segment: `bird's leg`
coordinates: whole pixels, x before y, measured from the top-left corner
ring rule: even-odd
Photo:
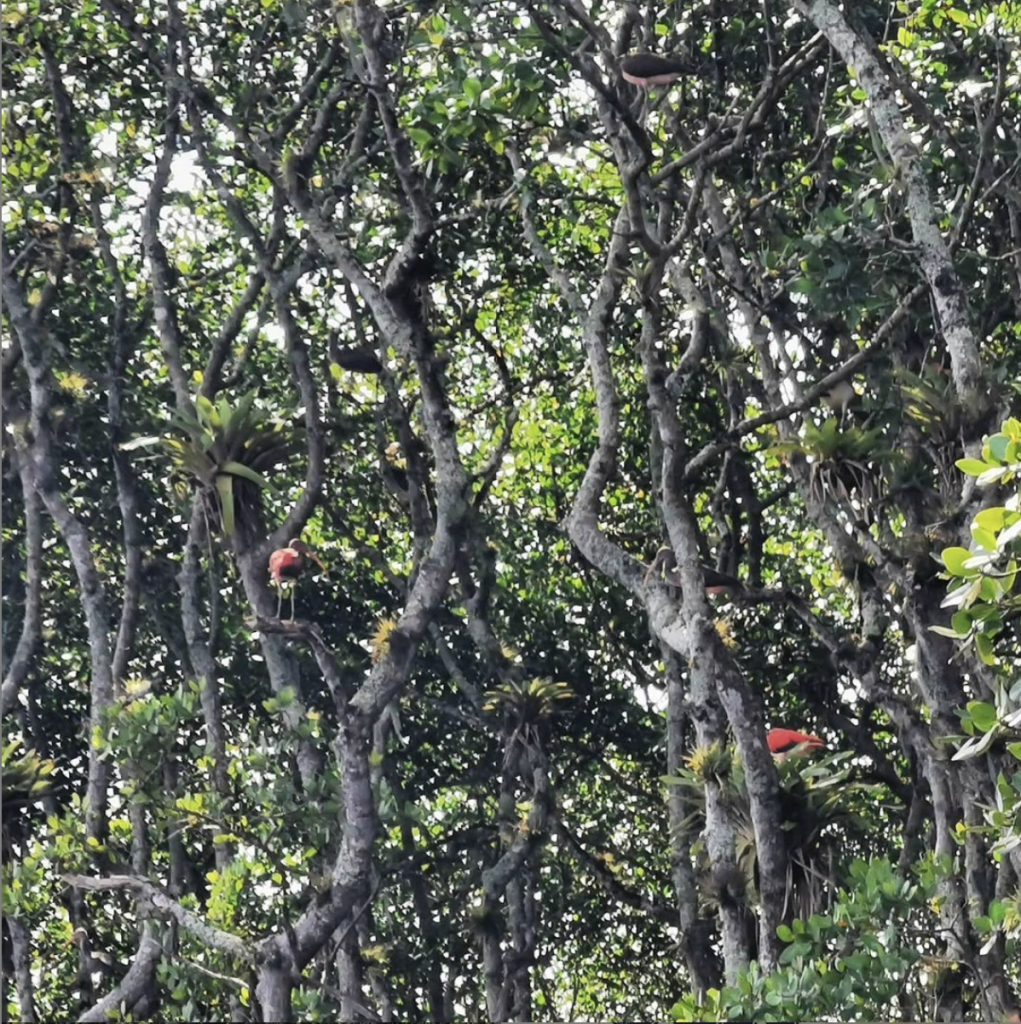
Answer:
[[[276,582],[275,587],[278,598],[275,617],[279,621],[281,611],[282,599],[282,587],[280,583]]]
[[[295,598],[296,584],[292,584],[290,589],[291,611],[291,615],[289,620],[292,624],[295,620]]]

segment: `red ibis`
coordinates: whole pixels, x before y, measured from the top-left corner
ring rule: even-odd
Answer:
[[[268,565],[272,580],[278,594],[276,617],[279,618],[281,610],[283,586],[288,586],[291,591],[291,617],[289,621],[294,621],[294,593],[297,581],[305,567],[305,555],[313,560],[325,574],[326,568],[315,551],[299,539],[291,539],[287,547],[274,551],[270,556]]]
[[[816,750],[822,749],[825,745],[823,741],[816,736],[782,728],[775,728],[770,730],[767,736],[767,745],[778,762],[790,757],[803,756]]]
[[[680,59],[665,57],[645,52],[641,52],[627,55],[620,60],[619,65],[623,77],[627,82],[646,89],[656,86],[669,85],[682,75],[691,73],[691,67],[689,63]]]

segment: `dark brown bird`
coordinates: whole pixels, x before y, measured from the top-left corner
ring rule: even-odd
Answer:
[[[692,73],[691,65],[686,61],[645,52],[625,55],[619,62],[620,72],[626,81],[641,88],[668,85],[683,75]]]
[[[681,587],[681,576],[674,553],[671,547],[665,545],[659,549],[647,572],[643,582],[647,584],[651,576],[656,575],[670,586]],[[715,596],[730,590],[741,590],[744,586],[738,579],[702,564],[701,569],[705,583],[707,595]]]
[[[370,346],[357,347],[342,347],[331,344],[330,359],[344,370],[366,374],[380,374],[383,370],[383,366],[375,352]]]
[[[288,586],[291,591],[291,616],[289,621],[294,622],[294,605],[296,584],[305,567],[304,556],[308,556],[326,573],[326,567],[315,552],[299,539],[292,539],[285,548],[274,551],[270,556],[268,565],[271,576],[278,593],[278,601],[275,618],[279,618],[281,610],[283,587]]]

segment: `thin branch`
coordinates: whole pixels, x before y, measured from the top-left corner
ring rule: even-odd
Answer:
[[[826,35],[830,43],[855,70],[862,87],[868,95],[879,132],[897,170],[905,191],[907,211],[923,272],[930,288],[951,359],[954,381],[965,408],[973,414],[973,423],[979,424],[992,399],[984,383],[979,345],[971,326],[968,302],[949,247],[939,228],[939,218],[926,177],[920,153],[908,130],[897,101],[895,88],[874,53],[874,43],[851,28],[844,14],[833,0],[793,0],[793,7]]]
[[[640,893],[635,892],[620,882],[607,863],[587,850],[581,841],[570,829],[559,813],[554,818],[556,830],[572,853],[593,874],[600,886],[621,903],[641,910],[659,923],[672,926],[676,925],[677,917],[675,909],[659,903]]]
[[[159,235],[159,220],[165,200],[165,193],[177,147],[177,136],[180,130],[179,106],[181,98],[170,73],[176,69],[179,23],[173,7],[167,31],[167,48],[165,84],[167,113],[164,122],[165,137],[163,147],[154,170],[152,182],[141,218],[141,235],[151,277],[155,323],[169,371],[178,410],[181,414],[191,414],[193,410],[190,387],[182,359],[185,342],[177,318],[177,311],[172,295],[172,278],[168,256]]]
[[[860,367],[876,355],[885,345],[894,328],[907,314],[911,307],[927,291],[927,285],[918,285],[901,300],[897,307],[875,333],[871,342],[805,391],[802,398],[794,402],[780,405],[776,408],[738,423],[727,431],[723,439],[711,443],[701,450],[688,461],[684,471],[684,480],[689,481],[695,479],[704,467],[713,463],[725,451],[733,446],[737,440],[771,423],[787,419],[814,406],[838,383],[850,377]]]
[[[20,636],[0,691],[0,714],[6,716],[14,707],[21,687],[27,678],[41,639],[43,560],[42,500],[35,488],[28,464],[29,454],[23,445],[16,455],[17,467],[20,479],[25,523],[25,546],[26,550],[24,611]]]
[[[159,916],[173,920],[186,932],[207,945],[246,963],[255,963],[255,952],[245,941],[233,934],[214,927],[198,914],[179,903],[161,889],[144,879],[129,875],[114,875],[101,877],[73,874],[60,876],[67,885],[90,891],[128,891]]]
[[[129,1010],[143,998],[156,986],[156,970],[163,953],[163,948],[159,941],[146,933],[142,938],[134,962],[118,985],[78,1019],[81,1024],[107,1024],[113,1014],[120,1011],[122,1005]]]

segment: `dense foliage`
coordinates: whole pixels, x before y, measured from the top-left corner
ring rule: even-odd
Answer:
[[[1001,1020],[1015,1018],[1021,974],[1021,649],[1018,373],[1021,363],[1021,18],[1015,3],[698,0],[690,4],[408,0],[12,0],[3,7],[3,1015],[9,1021]],[[689,72],[651,90],[626,83],[617,60],[634,49],[683,58]],[[319,553],[280,605],[268,561],[295,538]],[[814,755],[773,759],[767,728],[802,729],[826,742]]]

